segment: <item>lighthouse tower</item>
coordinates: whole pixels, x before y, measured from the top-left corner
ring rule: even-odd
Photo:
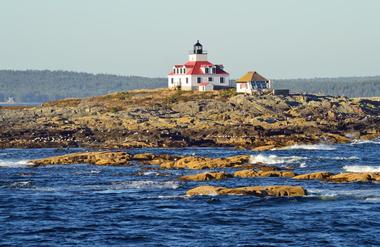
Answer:
[[[223,65],[216,65],[208,61],[207,54],[203,49],[202,45],[198,40],[194,45],[192,50],[189,55],[188,61],[184,64],[174,65],[171,72],[168,75],[168,87],[172,89],[189,90],[197,90],[204,91],[216,89],[220,89],[229,87],[229,75],[224,69]]]

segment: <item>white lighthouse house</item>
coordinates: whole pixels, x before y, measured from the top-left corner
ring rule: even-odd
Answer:
[[[224,69],[223,65],[216,65],[208,61],[207,54],[203,49],[202,45],[197,41],[193,48],[193,51],[190,52],[188,61],[184,64],[178,65],[174,65],[172,71],[168,75],[168,87],[172,89],[189,90],[194,90],[207,91],[215,89],[221,89],[225,88],[230,87],[229,80],[229,75]]]

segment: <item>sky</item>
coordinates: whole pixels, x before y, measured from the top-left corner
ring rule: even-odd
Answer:
[[[223,64],[233,79],[239,77],[249,70],[255,70],[270,78],[301,78],[380,75],[380,0],[237,0],[233,1],[213,0],[204,1],[198,0],[187,1],[169,0],[0,0],[0,69],[36,69],[63,70],[96,73],[108,73],[122,75],[134,75],[154,77],[165,77],[174,64],[184,63],[194,43],[199,39],[208,52],[210,61],[217,64]]]

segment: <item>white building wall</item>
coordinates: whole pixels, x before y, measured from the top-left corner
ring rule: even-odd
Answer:
[[[192,79],[191,79],[193,87],[194,86],[198,86],[197,79],[199,77],[201,78],[201,82],[207,82],[214,85],[219,86],[230,86],[229,81],[229,77],[228,75],[224,75],[210,74],[205,75],[201,74],[203,75],[192,75]],[[224,79],[224,83],[220,83],[220,77],[223,77]],[[212,79],[212,81],[211,82],[207,80],[210,76]]]
[[[189,61],[205,61],[209,60],[207,58],[207,54],[190,54],[189,57]]]

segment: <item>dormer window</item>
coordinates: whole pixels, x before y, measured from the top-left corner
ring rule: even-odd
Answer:
[[[209,72],[209,68],[206,67],[205,69],[205,73],[208,74]]]
[[[215,74],[216,72],[216,68],[212,68],[212,73]]]

